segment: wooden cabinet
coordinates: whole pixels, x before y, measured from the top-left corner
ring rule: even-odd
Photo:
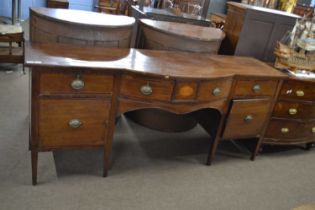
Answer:
[[[306,80],[295,78],[291,78],[285,81],[281,89],[279,97],[273,111],[272,119],[268,125],[266,133],[262,143],[265,144],[302,144],[306,143],[315,142],[315,98],[315,82],[312,80]]]
[[[277,41],[282,39],[287,31],[291,31],[296,21],[300,16],[276,10],[239,3],[233,2],[227,2],[228,10],[224,28],[224,32],[226,33],[226,38],[221,45],[220,54],[227,54],[245,56],[251,56],[260,60],[272,62],[276,59],[273,52]]]

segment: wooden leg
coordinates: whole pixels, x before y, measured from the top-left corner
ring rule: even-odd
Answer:
[[[252,153],[250,160],[254,161],[259,152],[260,149],[262,144],[262,138],[259,138],[257,141],[256,147],[255,148],[253,152]]]
[[[213,159],[215,155],[216,150],[219,143],[220,138],[219,137],[218,135],[216,138],[210,145],[208,156],[206,164],[209,165],[211,165]]]
[[[38,151],[33,149],[32,148],[31,155],[32,171],[32,184],[35,185],[37,184],[37,173],[38,157]]]

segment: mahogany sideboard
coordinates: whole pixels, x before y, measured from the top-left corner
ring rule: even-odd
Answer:
[[[221,140],[239,138],[257,138],[261,140],[282,83],[286,75],[253,58],[180,52],[140,50],[134,49],[115,49],[93,48],[56,44],[27,43],[26,48],[25,65],[31,68],[31,114],[30,145],[32,161],[32,176],[33,184],[37,184],[37,172],[38,152],[58,149],[77,148],[104,147],[104,164],[103,175],[107,176],[108,166],[110,161],[116,117],[123,113],[138,109],[153,108],[160,109],[179,114],[195,112],[199,123],[210,133],[207,164],[210,164],[215,154],[217,146]],[[213,110],[217,113],[215,118],[198,111]]]

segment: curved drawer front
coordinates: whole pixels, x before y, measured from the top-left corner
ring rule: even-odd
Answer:
[[[123,75],[122,77],[121,84],[120,95],[127,97],[136,98],[144,100],[150,100],[167,101],[171,101],[173,89],[173,85],[174,87],[173,81],[148,77],[147,78],[138,76],[127,75]]]
[[[276,142],[287,141],[295,141],[304,140],[307,136],[305,132],[304,125],[304,124],[298,122],[282,120],[274,120],[273,118],[269,124],[264,138],[271,139]]]
[[[113,76],[111,75],[85,71],[86,72],[75,71],[63,72],[59,72],[55,70],[53,71],[42,71],[40,75],[40,94],[44,95],[57,94],[108,94],[112,92],[113,86]]]
[[[270,110],[271,101],[263,99],[255,99],[251,100],[233,100],[232,108],[229,114],[223,136],[224,139],[234,138],[251,137],[255,137],[260,135],[263,127],[268,115],[268,113]]]
[[[292,80],[288,80],[284,82],[280,93],[280,98],[293,99],[305,100],[310,101],[315,101],[315,82],[298,81]]]
[[[39,103],[39,132],[40,146],[43,147],[79,146],[98,145],[104,144],[104,140],[107,128],[107,122],[109,114],[110,101],[91,99],[41,99]]]
[[[275,94],[277,87],[278,81],[272,80],[238,80],[236,85],[234,95],[237,96],[272,96]]]
[[[220,99],[225,98],[229,95],[230,90],[232,82],[232,80],[230,79],[225,79],[223,80],[218,80],[203,82],[200,83],[197,99],[197,100],[202,101],[208,101]]]
[[[277,102],[275,106],[273,116],[276,117],[291,119],[297,119],[306,120],[315,119],[315,104],[305,103],[292,102],[288,102],[280,101],[281,102]]]

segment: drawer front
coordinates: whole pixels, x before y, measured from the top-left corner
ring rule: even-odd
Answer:
[[[309,82],[292,80],[288,80],[284,82],[282,87],[281,89],[280,96],[281,98],[290,99],[298,99],[302,100],[315,101],[315,82]]]
[[[113,76],[111,75],[94,72],[87,72],[89,71],[81,72],[77,71],[67,72],[57,72],[57,70],[50,71],[45,71],[41,72],[40,77],[40,93],[44,95],[57,94],[108,94],[112,92],[113,86]]]
[[[279,101],[281,102],[277,102],[274,109],[273,116],[276,117],[291,119],[303,119],[301,120],[315,119],[315,104],[302,103],[294,102],[287,102]]]
[[[286,142],[291,141],[296,141],[305,139],[306,135],[305,134],[304,124],[298,123],[300,122],[282,120],[278,120],[272,119],[269,124],[265,134],[265,138],[270,139],[275,142],[279,142],[284,141]]]
[[[234,94],[236,96],[272,96],[275,94],[277,87],[278,81],[272,80],[238,80],[236,86]]]
[[[105,100],[75,99],[63,100],[65,99],[42,99],[39,103],[39,136],[40,146],[45,147],[79,146],[98,145],[104,144],[104,140],[107,128],[107,123],[109,114],[110,102]]]
[[[227,139],[247,137],[255,137],[261,134],[264,123],[267,119],[268,114],[270,111],[271,101],[267,100],[261,100],[257,99],[257,100],[251,99],[253,100],[233,100],[231,109],[227,119],[226,126],[223,135],[223,139]]]
[[[161,79],[161,80],[153,78],[146,78],[128,75],[124,75],[122,76],[121,87],[121,95],[128,97],[133,97],[142,99],[146,100],[151,100],[170,101],[172,96],[173,88],[173,82],[168,80],[165,80]]]
[[[305,128],[303,128],[306,135],[307,136],[312,140],[315,142],[315,122],[313,121],[314,122],[306,123],[303,127]]]
[[[230,79],[225,79],[227,80],[218,80],[203,82],[200,83],[199,90],[197,98],[197,100],[202,101],[208,101],[220,99],[225,98],[229,95],[230,90],[232,82]]]

